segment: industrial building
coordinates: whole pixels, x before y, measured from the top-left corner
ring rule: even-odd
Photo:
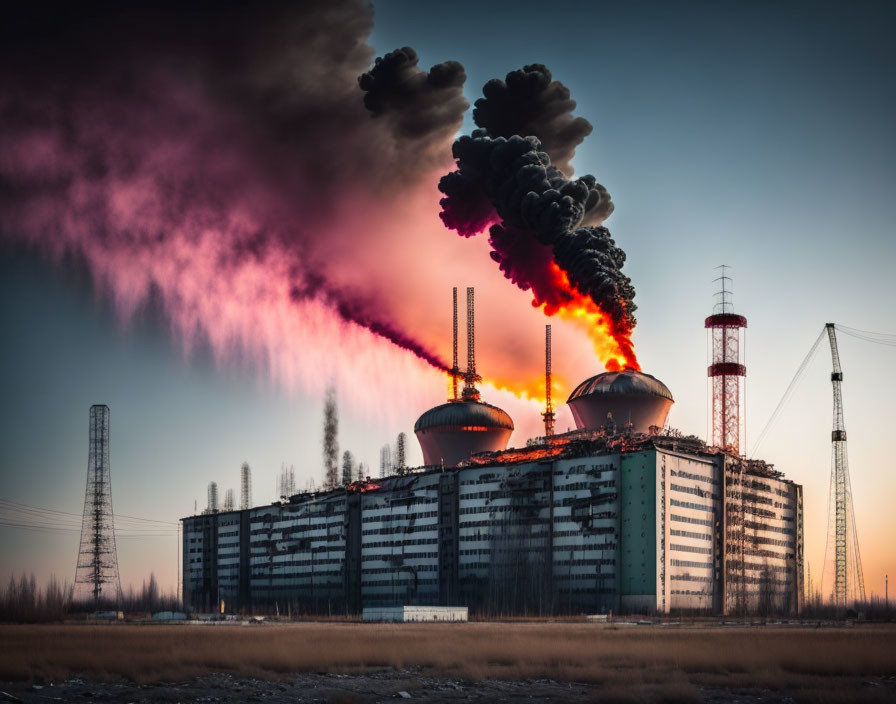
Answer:
[[[480,615],[627,612],[646,613],[695,612],[699,613],[794,612],[800,607],[803,574],[802,489],[764,462],[744,459],[730,447],[722,448],[664,429],[673,398],[667,386],[650,375],[632,370],[601,373],[583,382],[568,399],[578,429],[554,436],[552,410],[545,414],[546,436],[530,440],[524,448],[505,449],[513,423],[504,411],[479,401],[473,360],[472,325],[468,325],[468,359],[464,390],[443,405],[422,414],[415,429],[428,465],[402,474],[314,493],[298,494],[271,505],[226,512],[211,512],[183,519],[183,597],[186,608],[197,612],[224,604],[229,611],[260,609],[299,613],[360,613],[362,609],[407,606],[460,606]],[[472,295],[468,297],[468,320],[472,318]]]

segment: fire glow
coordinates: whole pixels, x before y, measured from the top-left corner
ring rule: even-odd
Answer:
[[[533,306],[542,308],[546,315],[568,320],[585,330],[591,339],[596,353],[608,371],[618,371],[622,369],[641,371],[631,340],[631,331],[615,328],[612,321],[591,298],[583,295],[570,283],[568,276],[556,263],[551,262],[550,267],[557,290],[561,292],[561,298],[568,302],[559,305],[533,300]]]

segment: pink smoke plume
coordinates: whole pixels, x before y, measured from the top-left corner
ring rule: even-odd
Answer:
[[[414,125],[392,119],[390,86],[375,87],[387,106],[374,119],[365,108],[358,78],[369,65],[373,52],[364,40],[372,24],[372,9],[354,1],[306,4],[300,9],[217,12],[206,27],[179,27],[165,11],[142,10],[95,18],[85,30],[34,53],[12,45],[0,77],[0,228],[3,238],[58,259],[73,256],[85,260],[98,288],[109,293],[124,319],[156,295],[187,351],[201,340],[222,363],[236,355],[251,356],[287,387],[319,392],[330,380],[345,388],[384,387],[386,376],[403,378],[409,389],[432,388],[433,370],[448,369],[438,354],[408,331],[365,281],[373,251],[380,250],[386,211],[401,214],[417,189],[431,189],[448,156],[448,144],[467,106],[460,92],[463,70],[453,65],[440,70],[435,87],[410,53],[398,69],[420,84],[402,96],[403,104],[435,106]]]
[[[248,358],[284,388],[319,396],[330,382],[361,412],[406,420],[446,395],[445,359],[450,358],[450,286],[475,284],[479,291],[477,353],[494,399],[514,415],[518,429],[537,432],[526,420],[538,403],[518,396],[538,397],[542,360],[541,315],[518,290],[496,284],[487,241],[446,237],[439,217],[438,177],[451,165],[450,145],[468,106],[461,93],[463,70],[451,61],[424,72],[408,47],[387,55],[368,72],[374,52],[365,42],[372,25],[372,10],[357,0],[328,3],[312,1],[290,10],[254,7],[251,13],[231,9],[193,18],[145,9],[86,19],[73,34],[60,30],[0,49],[0,238],[57,260],[82,259],[124,320],[152,300],[159,303],[186,352],[206,344],[221,365]],[[555,339],[570,350],[584,348],[568,331],[555,330]],[[591,372],[588,351],[578,359],[569,353],[573,373]]]

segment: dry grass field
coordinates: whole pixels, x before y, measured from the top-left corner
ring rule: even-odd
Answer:
[[[603,701],[699,701],[706,692],[760,690],[786,695],[799,702],[892,701],[896,693],[896,627],[888,625],[818,628],[798,627],[612,626],[572,623],[365,624],[350,623],[306,623],[256,626],[118,625],[0,626],[0,680],[7,682],[60,682],[76,674],[94,681],[124,680],[137,683],[182,682],[215,672],[235,677],[285,681],[297,673],[368,674],[386,669],[413,669],[422,675],[468,681],[545,679],[590,684]]]

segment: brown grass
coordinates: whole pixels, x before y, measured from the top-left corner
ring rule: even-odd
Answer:
[[[90,625],[0,627],[0,679],[53,682],[78,674],[97,680],[123,679],[139,683],[186,680],[216,671],[243,677],[276,679],[302,672],[365,673],[384,668],[419,668],[426,674],[468,680],[497,679],[549,679],[600,684],[600,701],[699,701],[698,686],[730,690],[759,688],[792,693],[798,702],[883,701],[890,687],[862,687],[865,680],[896,675],[896,628],[889,626],[838,628],[605,627],[570,623],[368,624],[310,623],[272,626]]]

